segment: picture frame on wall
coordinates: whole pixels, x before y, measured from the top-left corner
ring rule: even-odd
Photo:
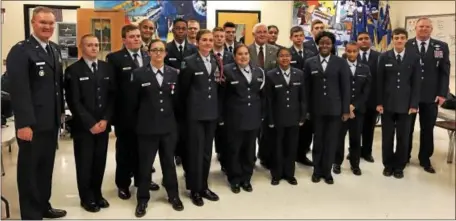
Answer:
[[[57,24],[57,28],[58,40],[57,44],[60,46],[61,51],[62,59],[75,59],[77,58],[77,54],[72,53],[77,46],[77,28],[76,23],[66,23],[62,22]]]
[[[76,10],[80,8],[80,6],[57,5],[47,5],[29,4],[25,4],[23,5],[24,27],[25,39],[29,38],[29,37],[33,31],[31,25],[31,19],[33,15],[33,11],[36,7],[41,6],[47,7],[53,9],[56,20],[56,22],[67,22],[66,16],[67,17],[68,17],[74,14],[75,15]],[[54,35],[55,35],[59,33],[54,33]]]
[[[216,10],[216,23],[217,27],[223,27],[223,24],[227,22],[233,22],[236,26],[236,41],[240,41],[247,45],[252,44],[254,39],[252,35],[247,33],[252,33],[254,25],[261,22],[261,11],[251,11],[229,10]]]

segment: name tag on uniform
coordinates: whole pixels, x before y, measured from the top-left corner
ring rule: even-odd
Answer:
[[[362,77],[366,78],[368,76],[364,75],[357,75],[357,77]]]
[[[297,61],[290,61],[290,63],[295,64],[293,63],[297,63]]]
[[[149,82],[141,84],[142,87],[150,86],[151,84],[152,83]]]
[[[284,86],[281,84],[279,85],[275,85],[275,88],[280,88]]]
[[[293,85],[296,86],[301,85],[301,82],[294,82]]]
[[[104,79],[109,80],[109,77],[105,77]]]
[[[392,64],[385,64],[385,67],[392,67],[394,65]]]
[[[257,78],[258,83],[259,82],[263,82],[263,79],[261,78]]]
[[[311,74],[317,74],[319,72],[317,71],[312,71]]]
[[[195,72],[195,75],[202,75],[204,73],[202,72]]]
[[[177,61],[177,58],[169,58],[169,61]]]
[[[45,65],[45,62],[36,62],[36,65],[39,66]]]
[[[231,83],[232,85],[237,84],[240,82],[238,81],[232,81]]]
[[[131,67],[125,67],[121,70],[131,70]]]
[[[83,81],[88,80],[90,78],[88,77],[82,77],[78,80]]]

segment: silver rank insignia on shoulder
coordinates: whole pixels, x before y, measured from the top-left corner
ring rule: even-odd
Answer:
[[[45,74],[44,70],[40,70],[39,72],[39,76],[44,76]]]

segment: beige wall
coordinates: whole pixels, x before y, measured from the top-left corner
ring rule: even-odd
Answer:
[[[208,1],[207,6],[208,15],[207,28],[212,29],[215,25],[215,10],[261,10],[261,21],[267,25],[272,24],[277,25],[281,31],[278,39],[278,43],[286,46],[291,45],[288,36],[288,31],[291,27],[292,5],[292,1]],[[24,38],[23,4],[53,4],[79,6],[82,8],[93,8],[94,4],[93,1],[2,1],[1,3],[3,8],[6,8],[5,23],[1,28],[2,34],[1,43],[2,41],[2,60],[5,59],[10,48],[16,43]],[[391,7],[391,18],[393,27],[403,26],[405,21],[405,16],[419,15],[440,14],[455,13],[455,1],[390,1]],[[454,78],[451,81],[454,89]],[[4,69],[2,64],[1,74]]]
[[[408,16],[426,15],[445,14],[454,14],[456,5],[454,1],[390,1],[391,9],[391,18],[393,28],[398,27],[404,27],[405,23],[405,17]]]
[[[288,46],[290,43],[288,33],[291,27],[292,15],[292,1],[208,1],[207,6],[207,27],[210,29],[214,28],[216,24],[216,10],[257,10],[261,11],[261,22],[267,25],[271,25],[273,24],[279,27],[280,31],[277,43],[279,44]]]
[[[1,1],[2,7],[6,9],[5,18],[5,23],[1,26],[1,31],[2,39],[1,37],[2,49],[1,60],[5,59],[11,47],[19,41],[24,39],[24,24],[23,5],[26,4],[58,5],[76,6],[80,6],[82,8],[94,8],[94,1]],[[2,63],[1,74],[5,69]]]
[[[393,28],[398,27],[404,27],[405,23],[405,17],[408,16],[426,15],[445,14],[455,14],[456,9],[456,5],[454,1],[391,1],[391,12],[392,24]],[[456,91],[456,79],[454,75],[450,79],[450,88],[453,95]],[[450,64],[453,66],[456,64]]]

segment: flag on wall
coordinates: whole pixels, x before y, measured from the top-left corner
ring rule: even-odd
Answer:
[[[380,9],[380,18],[377,27],[377,40],[378,46],[377,48],[382,51],[387,50],[391,42],[392,38],[392,29],[389,10],[390,6],[388,2],[387,2],[385,6]]]

